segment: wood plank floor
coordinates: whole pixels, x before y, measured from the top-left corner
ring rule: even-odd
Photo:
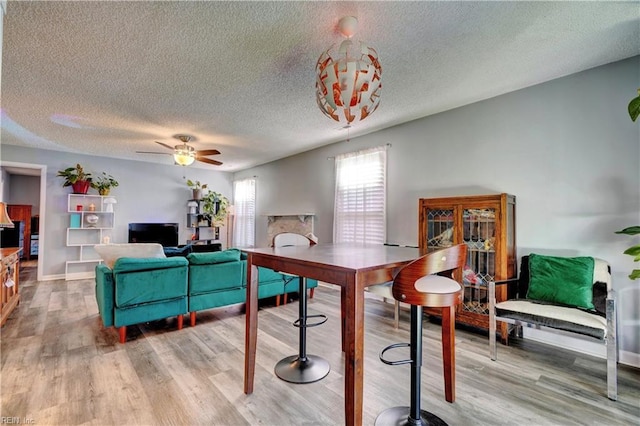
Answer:
[[[340,351],[339,290],[333,287],[320,287],[309,305],[310,313],[324,312],[330,318],[325,324],[308,330],[308,352],[324,357],[331,363],[331,374],[315,384],[291,385],[276,378],[272,369],[279,359],[297,352],[297,330],[290,325],[297,316],[298,302],[279,307],[267,304],[260,308],[255,393],[243,395],[244,315],[240,306],[198,313],[198,326],[177,331],[175,318],[129,327],[127,344],[121,346],[115,329],[103,329],[98,315],[92,280],[35,282],[35,268],[22,279],[22,301],[1,330],[1,419],[14,418],[40,425],[198,425],[339,425],[344,423],[343,396],[344,359]],[[451,405],[444,400],[439,325],[425,321],[422,406],[452,425],[640,425],[640,371],[626,366],[619,367],[619,402],[606,399],[606,361],[515,338],[510,347],[500,346],[498,362],[488,360],[488,337],[458,329],[456,337],[457,373],[457,400]],[[364,424],[372,425],[378,413],[388,407],[409,404],[409,366],[386,366],[378,360],[378,352],[389,343],[408,341],[408,311],[402,311],[400,330],[393,330],[393,306],[368,297],[366,302],[365,347]]]

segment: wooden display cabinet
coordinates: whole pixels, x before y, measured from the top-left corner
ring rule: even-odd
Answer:
[[[419,247],[424,252],[433,251],[456,244],[465,243],[468,249],[467,261],[461,276],[456,277],[464,286],[464,301],[458,308],[456,314],[456,322],[488,330],[489,320],[488,281],[516,278],[517,270],[515,224],[515,195],[503,194],[419,199]],[[496,290],[496,299],[500,301],[505,300],[507,295],[505,285]],[[507,337],[507,324],[501,324],[501,336]],[[426,310],[429,315],[440,316],[440,311]]]
[[[24,223],[22,239],[22,248],[21,257],[30,260],[31,251],[30,247],[31,241],[31,217],[32,206],[30,205],[9,204],[7,207],[9,217],[14,221],[20,221]]]

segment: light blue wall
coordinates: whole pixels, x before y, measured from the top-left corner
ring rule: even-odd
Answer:
[[[425,118],[237,173],[235,178],[257,175],[257,244],[266,245],[266,215],[275,211],[316,213],[315,231],[321,242],[331,242],[334,189],[334,163],[330,158],[338,154],[391,143],[388,155],[387,241],[416,245],[418,224],[417,203],[421,197],[507,192],[517,197],[517,243],[519,256],[532,252],[597,256],[612,263],[614,284],[619,298],[621,348],[637,355],[640,363],[640,292],[638,282],[626,278],[634,264],[631,257],[621,254],[628,246],[640,243],[639,239],[613,233],[627,226],[640,224],[640,123],[631,122],[626,109],[640,86],[640,56],[628,59]],[[384,104],[384,94],[377,115],[394,106]]]

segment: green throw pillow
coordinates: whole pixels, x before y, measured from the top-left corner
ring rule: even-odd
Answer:
[[[529,259],[529,287],[526,297],[529,299],[549,302],[588,309],[594,309],[593,300],[593,281],[594,261],[593,257],[559,257],[530,254]]]

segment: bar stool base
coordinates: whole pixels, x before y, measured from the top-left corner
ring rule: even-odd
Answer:
[[[387,409],[378,415],[374,423],[375,426],[418,426],[421,424],[417,422],[409,422],[410,406],[403,407],[399,406]],[[435,415],[424,410],[420,410],[422,425],[429,426],[447,426],[447,423]]]
[[[298,355],[293,355],[280,360],[276,365],[274,370],[276,375],[281,379],[288,382],[300,384],[316,382],[327,376],[330,371],[330,364],[323,358],[313,355],[307,355],[305,360],[301,360]]]

